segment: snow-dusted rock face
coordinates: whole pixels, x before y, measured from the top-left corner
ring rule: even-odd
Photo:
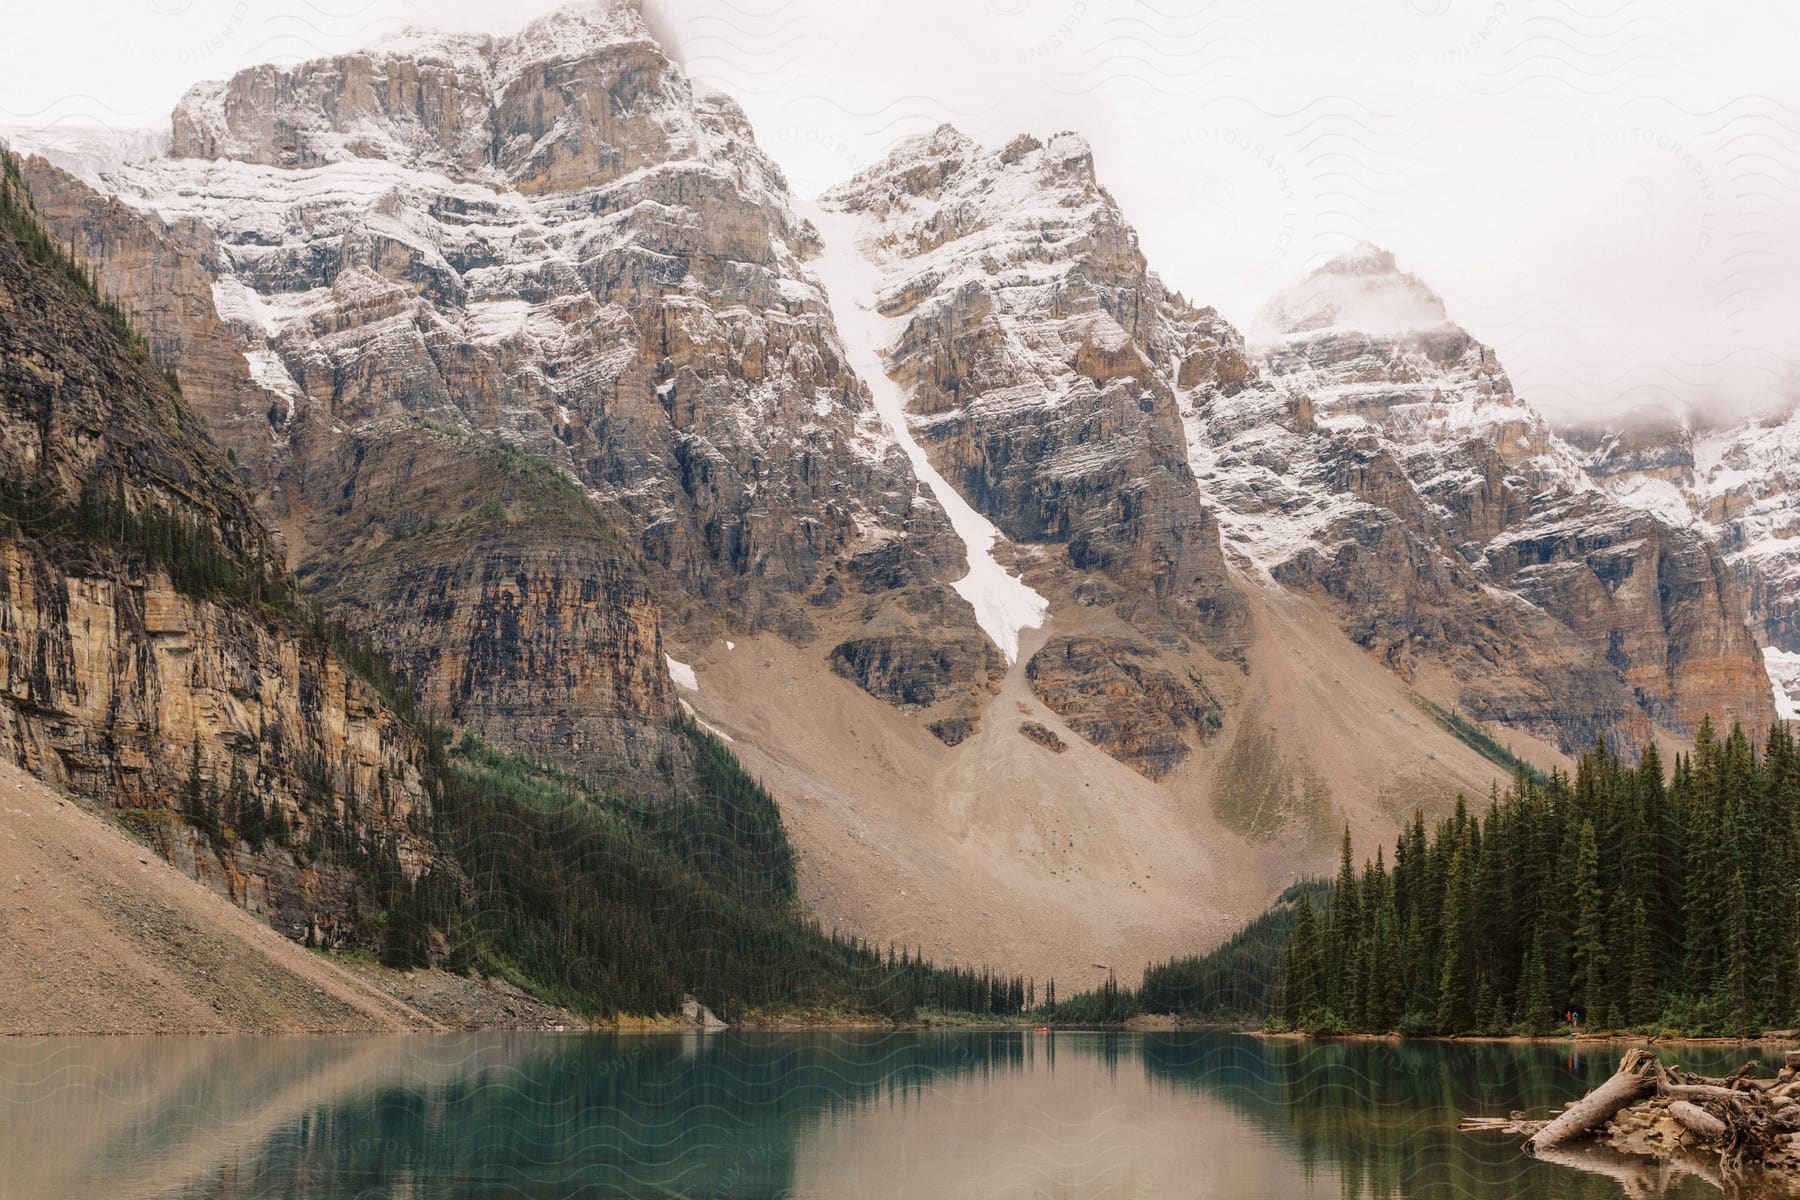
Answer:
[[[828,195],[818,224],[803,217],[733,101],[697,93],[626,0],[551,13],[512,38],[410,34],[376,49],[196,86],[175,112],[167,157],[122,152],[100,176],[118,203],[57,183],[46,211],[89,253],[192,382],[190,397],[260,488],[302,579],[487,729],[552,746],[573,723],[663,719],[675,694],[660,644],[763,629],[819,648],[820,661],[955,742],[967,735],[1025,629],[1049,624],[1028,674],[1035,694],[1082,734],[1152,777],[1172,772],[1231,714],[1203,679],[1220,659],[1246,662],[1253,627],[1242,587],[1304,588],[1333,598],[1345,632],[1408,680],[1450,682],[1465,708],[1576,745],[1603,731],[1633,741],[1713,714],[1767,720],[1767,680],[1707,537],[1595,487],[1578,453],[1517,396],[1494,354],[1451,320],[1441,299],[1377,248],[1361,246],[1276,298],[1257,320],[1254,351],[1228,322],[1164,287],[1073,133],[984,149],[948,127],[908,142]],[[543,524],[536,481],[513,479],[496,505],[466,503],[497,440],[553,462],[598,517]]]
[[[1441,299],[1381,249],[1361,245],[1276,297],[1257,319],[1254,349],[1225,321],[1169,292],[1147,266],[1130,226],[1097,180],[1087,144],[1071,133],[984,150],[949,126],[910,141],[823,198],[827,209],[853,218],[859,248],[882,269],[878,306],[896,323],[887,363],[906,393],[911,428],[937,468],[1015,543],[1060,546],[1087,590],[1106,580],[1149,632],[1151,610],[1217,649],[1230,646],[1242,606],[1218,540],[1265,585],[1320,591],[1336,600],[1346,632],[1409,681],[1452,679],[1457,702],[1479,718],[1514,723],[1573,750],[1600,734],[1641,745],[1656,727],[1690,730],[1703,713],[1764,725],[1772,714],[1763,666],[1743,625],[1742,604],[1704,538],[1609,498],[1585,474],[1582,458],[1517,394],[1493,351],[1452,321]],[[1039,696],[1073,721],[1068,664],[1099,664],[1057,638],[1044,647]],[[1116,699],[1125,683],[1112,677],[1086,689]]]
[[[1305,391],[1320,426],[1339,433],[1370,429],[1400,445],[1460,447],[1474,441],[1486,443],[1535,487],[1569,491],[1585,487],[1578,456],[1554,437],[1544,419],[1517,395],[1493,351],[1450,320],[1441,299],[1418,279],[1399,270],[1391,253],[1364,243],[1270,300],[1251,327],[1266,374],[1290,391]]]
[[[894,378],[904,387],[913,428],[937,469],[1012,540],[1060,547],[1070,569],[1102,576],[1131,596],[1152,599],[1164,619],[1229,653],[1245,639],[1244,603],[1227,577],[1216,529],[1190,474],[1175,399],[1177,387],[1233,391],[1246,370],[1235,334],[1213,312],[1191,308],[1150,273],[1134,233],[1096,177],[1090,148],[1077,134],[1019,138],[988,152],[948,125],[897,146],[885,159],[825,194],[827,208],[855,216],[862,249],[883,269],[879,306],[898,326],[888,357]]]
[[[828,313],[800,264],[813,235],[790,211],[780,171],[756,148],[740,110],[722,97],[697,97],[627,5],[559,10],[512,39],[411,37],[386,50],[284,68],[261,67],[191,92],[177,111],[173,158],[131,168],[112,179],[127,198],[167,219],[193,217],[216,232],[229,268],[214,289],[218,309],[243,335],[252,370],[274,401],[270,435],[278,440],[398,418],[426,418],[491,432],[569,464],[604,504],[625,510],[652,557],[703,591],[728,593],[749,618],[805,634],[805,610],[793,600],[820,582],[830,561],[880,530],[904,532],[914,487],[837,348]]]
[[[1684,526],[1616,501],[1587,477],[1582,456],[1517,395],[1493,352],[1451,321],[1440,299],[1381,250],[1365,245],[1328,264],[1270,302],[1255,323],[1257,376],[1231,403],[1183,399],[1195,474],[1219,511],[1226,545],[1271,583],[1321,589],[1340,603],[1346,631],[1408,679],[1439,666],[1449,668],[1462,706],[1482,718],[1522,725],[1572,749],[1599,733],[1640,744],[1654,725],[1686,731],[1705,713],[1761,727],[1772,716],[1763,669],[1744,625],[1742,601],[1723,575],[1716,551]]]
[[[1150,272],[1133,231],[1098,180],[1088,145],[1076,134],[1020,138],[987,151],[948,125],[899,144],[888,156],[824,195],[824,229],[870,267],[864,300],[885,318],[879,349],[907,429],[942,480],[1018,548],[1031,585],[1045,590],[1051,631],[1026,666],[1032,692],[1079,734],[1150,778],[1163,778],[1222,727],[1223,708],[1204,679],[1224,662],[1242,663],[1252,635],[1248,606],[1230,577],[1214,521],[1188,467],[1176,393],[1231,396],[1246,378],[1241,339],[1215,312],[1192,308]]]
[[[1701,429],[1680,417],[1631,417],[1614,429],[1571,431],[1570,436],[1589,452],[1587,468],[1600,485],[1623,502],[1673,524],[1689,525],[1716,545],[1731,567],[1746,598],[1751,627],[1768,660],[1778,706],[1791,710],[1800,695],[1800,677],[1789,658],[1800,649],[1800,482],[1800,411],[1789,411]]]
[[[205,375],[193,398],[265,494],[301,577],[398,659],[465,673],[480,658],[466,641],[492,626],[517,638],[479,651],[518,659],[440,683],[469,703],[483,698],[483,677],[508,680],[500,717],[562,711],[525,740],[553,744],[568,721],[619,713],[661,728],[672,693],[656,645],[655,615],[588,527],[491,521],[461,544],[487,555],[493,570],[456,570],[418,585],[419,543],[395,535],[481,514],[444,489],[482,486],[478,472],[442,469],[442,441],[416,436],[422,425],[469,436],[470,454],[493,438],[551,460],[644,558],[675,621],[701,638],[715,627],[774,631],[794,641],[910,638],[935,657],[966,652],[975,678],[945,690],[939,706],[969,719],[988,664],[968,605],[951,590],[964,554],[940,507],[924,492],[847,360],[824,295],[805,264],[819,245],[734,102],[696,91],[653,39],[630,0],[558,10],[511,39],[413,34],[373,51],[286,67],[259,67],[191,90],[175,113],[171,156],[127,164],[104,177],[121,206],[64,185],[52,219],[82,242],[169,355]],[[605,638],[616,621],[570,608],[574,580],[601,577],[636,622],[628,639]],[[581,689],[593,661],[613,661],[611,685]],[[537,601],[546,606],[532,620],[507,619],[499,609]]]
[[[222,158],[291,169],[374,158],[461,177],[484,175],[526,191],[567,190],[608,183],[630,172],[663,164],[686,150],[701,158],[705,131],[684,76],[667,61],[631,0],[561,8],[511,38],[410,31],[375,49],[310,63],[297,70],[267,64],[242,71],[228,81],[202,82],[187,93],[173,115],[171,154],[178,158]]]

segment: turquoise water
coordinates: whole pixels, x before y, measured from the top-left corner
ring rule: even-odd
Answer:
[[[1511,1139],[1456,1134],[1461,1115],[1542,1111],[1577,1095],[1612,1070],[1617,1053],[1498,1045],[1297,1044],[1224,1034],[952,1032],[607,1036],[516,1034],[387,1038],[18,1039],[0,1042],[0,1197],[381,1197],[1139,1197],[1623,1197],[1622,1178],[1661,1196],[1716,1196],[1701,1180],[1648,1176],[1631,1161],[1584,1155],[1584,1170],[1524,1158]],[[1683,1053],[1683,1066],[1729,1071],[1744,1052]]]

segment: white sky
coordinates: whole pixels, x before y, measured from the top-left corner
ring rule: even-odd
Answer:
[[[1272,292],[1362,238],[1381,243],[1445,297],[1453,316],[1498,349],[1523,395],[1550,413],[1573,417],[1646,402],[1715,411],[1790,398],[1800,375],[1795,319],[1800,307],[1800,163],[1800,7],[1785,0],[1207,0],[661,0],[655,21],[697,78],[737,97],[799,193],[810,195],[877,157],[896,139],[948,120],[990,145],[1017,133],[1079,129],[1093,142],[1100,174],[1140,232],[1153,267],[1182,292],[1245,325]],[[554,0],[81,0],[12,7],[0,47],[0,124],[160,125],[186,85],[258,62],[297,60],[368,45],[409,23],[509,33]]]

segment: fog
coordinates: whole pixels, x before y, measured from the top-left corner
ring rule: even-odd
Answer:
[[[1152,266],[1186,295],[1246,325],[1269,295],[1360,240],[1375,241],[1443,296],[1451,316],[1498,350],[1521,393],[1557,420],[1584,421],[1643,406],[1710,417],[1791,401],[1800,373],[1791,345],[1800,295],[1800,229],[1788,216],[1800,187],[1800,7],[1769,2],[1705,6],[1694,0],[1588,0],[1584,4],[1503,0],[1375,0],[1359,6],[1301,0],[908,0],[663,0],[652,26],[700,82],[738,98],[797,191],[809,195],[855,172],[901,138],[949,121],[990,145],[1021,131],[1079,130],[1092,142],[1100,175],[1138,229]],[[20,7],[0,54],[0,125],[159,126],[187,84],[261,61],[290,61],[371,44],[411,23],[508,33],[551,2],[460,0],[428,5],[389,0],[90,0],[80,5]]]

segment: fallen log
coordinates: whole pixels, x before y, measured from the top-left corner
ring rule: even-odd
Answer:
[[[1518,1136],[1526,1136],[1534,1134],[1549,1122],[1538,1120],[1527,1120],[1516,1114],[1510,1117],[1473,1117],[1465,1118],[1459,1123],[1458,1132],[1476,1132],[1503,1133]]]
[[[1618,1112],[1650,1096],[1657,1090],[1657,1077],[1646,1068],[1656,1061],[1642,1049],[1633,1049],[1626,1053],[1617,1072],[1534,1134],[1526,1146],[1531,1153],[1538,1154],[1588,1134],[1606,1123]]]
[[[1727,1127],[1725,1122],[1691,1102],[1683,1100],[1677,1100],[1670,1103],[1667,1110],[1674,1119],[1689,1131],[1709,1139],[1720,1139],[1726,1135]]]
[[[1753,1063],[1722,1079],[1696,1075],[1662,1063],[1641,1048],[1628,1051],[1613,1075],[1548,1121],[1532,1121],[1517,1111],[1504,1118],[1467,1118],[1459,1127],[1465,1131],[1526,1135],[1525,1151],[1550,1161],[1566,1161],[1570,1144],[1586,1137],[1609,1151],[1648,1156],[1667,1164],[1686,1157],[1691,1168],[1696,1156],[1704,1156],[1724,1178],[1756,1173],[1760,1187],[1773,1184],[1784,1194],[1800,1195],[1800,1103],[1788,1095],[1788,1082],[1752,1079]]]

